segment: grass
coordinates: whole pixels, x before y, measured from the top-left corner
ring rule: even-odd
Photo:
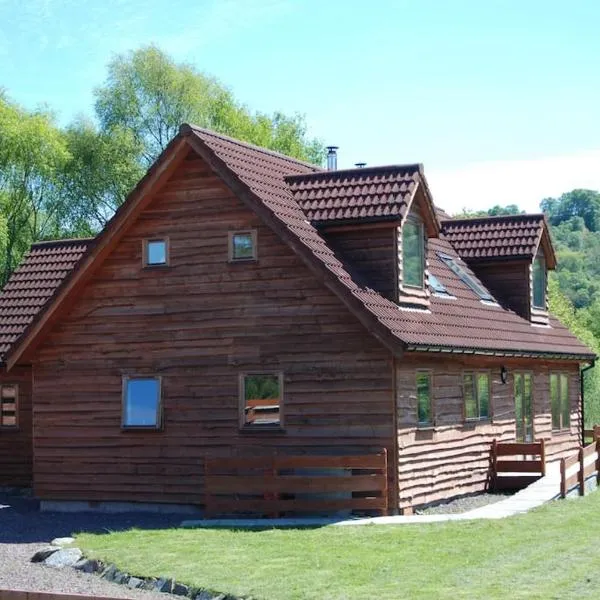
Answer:
[[[138,530],[105,534],[78,534],[76,543],[89,556],[112,562],[129,573],[141,576],[168,576],[186,584],[222,592],[268,600],[320,599],[454,599],[578,599],[597,595],[600,590],[600,492],[584,498],[554,502],[528,514],[497,521],[450,522],[419,525],[335,527],[306,530],[239,531],[190,529]]]

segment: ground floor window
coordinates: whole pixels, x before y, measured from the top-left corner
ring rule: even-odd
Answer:
[[[417,416],[419,426],[425,426],[433,424],[432,382],[431,372],[426,371],[418,371],[416,375]]]
[[[241,428],[282,427],[283,373],[245,373],[240,376]]]
[[[15,384],[2,384],[0,387],[0,428],[18,428],[18,386]]]
[[[123,380],[123,402],[122,425],[125,428],[141,428],[160,429],[162,422],[161,382],[159,377],[125,377]]]
[[[531,373],[519,372],[514,373],[514,391],[515,409],[516,431],[516,440],[519,442],[533,442],[534,431],[533,430],[534,411],[533,400],[533,377]]]
[[[550,380],[551,411],[552,417],[552,429],[555,430],[569,429],[570,425],[570,411],[568,375],[563,373],[550,373]]]
[[[467,372],[463,374],[463,388],[464,410],[465,420],[482,420],[489,419],[490,415],[490,377],[488,372]]]

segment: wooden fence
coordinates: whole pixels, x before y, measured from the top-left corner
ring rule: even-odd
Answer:
[[[242,513],[276,517],[296,513],[326,514],[341,511],[355,511],[388,514],[387,455],[385,449],[378,453],[363,455],[331,456],[282,456],[231,458],[217,458],[207,457],[205,461],[205,516],[224,515]]]
[[[522,489],[546,474],[544,440],[530,443],[506,443],[493,440],[491,450],[491,467],[490,488],[496,491]]]
[[[585,447],[580,447],[577,453],[567,458],[562,458],[560,466],[561,474],[561,497],[565,498],[570,490],[576,485],[580,496],[585,495],[585,484],[587,479],[596,472],[597,483],[600,483],[600,438],[594,437],[595,441]]]
[[[0,600],[119,600],[115,597],[93,596],[74,594],[69,594],[49,593],[25,591],[0,589]]]

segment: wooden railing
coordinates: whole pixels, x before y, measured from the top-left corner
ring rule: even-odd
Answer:
[[[337,456],[282,456],[231,458],[205,458],[205,516],[211,516],[241,513],[275,517],[288,514],[301,513],[325,514],[341,511],[355,511],[388,514],[387,456],[386,450],[374,454]]]
[[[527,486],[546,474],[544,440],[530,443],[506,443],[493,440],[491,450],[491,465],[490,488],[496,491],[520,489]]]
[[[567,458],[562,458],[560,466],[561,474],[561,497],[565,498],[570,490],[576,486],[580,496],[585,495],[586,480],[596,472],[596,484],[600,483],[600,438],[594,437],[595,441],[587,446],[578,448],[577,453]]]
[[[593,441],[597,441],[600,437],[600,425],[594,425],[593,428],[584,430],[584,437],[585,439],[589,439]]]

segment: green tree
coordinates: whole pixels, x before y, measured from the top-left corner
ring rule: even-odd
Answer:
[[[108,76],[103,85],[96,89],[96,113],[103,132],[112,133],[117,127],[130,131],[139,145],[141,161],[148,167],[178,132],[179,125],[184,122],[194,123],[243,140],[283,152],[299,159],[320,163],[324,155],[323,145],[316,140],[308,138],[304,118],[298,115],[290,117],[277,112],[272,116],[260,113],[253,113],[236,101],[230,91],[216,79],[201,72],[191,65],[176,62],[156,46],[147,46],[113,59],[108,67]]]
[[[60,213],[63,169],[70,158],[64,135],[56,126],[52,115],[43,111],[26,111],[2,95],[0,99],[0,208],[4,222],[4,237],[1,249],[2,267],[0,271],[0,277],[4,283],[30,244],[30,243],[58,233],[58,217]]]
[[[600,193],[592,190],[582,189],[576,189],[561,195],[558,199],[552,198],[543,199],[540,204],[542,211],[547,215],[549,220],[552,225],[559,225],[569,220],[574,217],[581,217],[583,220],[587,229],[593,232],[600,230]]]
[[[92,122],[80,118],[66,128],[65,134],[66,142],[71,157],[65,166],[64,173],[63,199],[60,216],[62,235],[73,237],[93,235],[102,229],[141,177],[143,170],[139,163],[140,147],[130,132],[115,125],[110,134],[98,131]]]

